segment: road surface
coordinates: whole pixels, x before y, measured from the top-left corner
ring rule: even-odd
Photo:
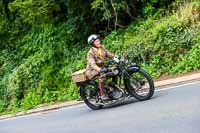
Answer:
[[[121,105],[113,107],[103,109],[96,111],[91,110],[87,106],[83,104],[75,106],[62,109],[49,113],[45,114],[41,114],[19,117],[0,121],[0,133],[200,133],[200,83],[191,83],[193,84],[188,84],[161,91],[156,92],[151,100],[140,102],[133,100]]]

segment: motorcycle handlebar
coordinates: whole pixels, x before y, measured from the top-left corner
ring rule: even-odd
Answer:
[[[128,64],[128,60],[123,57],[119,56],[114,56],[113,61],[117,63],[117,64],[122,63],[126,64],[127,62]]]

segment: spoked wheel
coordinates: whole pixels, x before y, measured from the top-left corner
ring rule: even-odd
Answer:
[[[136,72],[129,72],[130,77],[129,78],[127,82],[128,92],[129,90],[130,95],[134,96],[137,99],[141,101],[150,99],[153,96],[154,92],[154,84],[153,80],[149,74],[145,71],[142,69],[140,69]]]
[[[99,102],[99,97],[98,88],[96,84],[94,83],[89,83],[85,86],[80,88],[80,95],[81,97],[84,101],[87,106],[94,110],[97,110],[102,108],[103,106],[104,105],[100,105]]]

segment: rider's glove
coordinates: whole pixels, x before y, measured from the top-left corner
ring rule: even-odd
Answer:
[[[108,68],[104,67],[102,69],[101,67],[100,73],[104,73],[108,72]]]

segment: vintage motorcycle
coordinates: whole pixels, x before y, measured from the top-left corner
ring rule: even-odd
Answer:
[[[76,83],[80,88],[80,96],[87,106],[94,110],[100,109],[107,105],[112,105],[120,102],[125,100],[126,98],[131,97],[135,97],[136,99],[141,101],[150,99],[153,96],[154,92],[154,84],[153,80],[149,74],[139,66],[137,64],[129,62],[128,60],[122,57],[117,57],[113,60],[109,61],[105,67],[106,67],[108,71],[101,73],[100,73],[92,79]],[[109,98],[109,100],[103,101],[100,97],[100,95],[98,85],[98,81],[97,77],[102,75],[106,75],[105,89],[107,94]]]

